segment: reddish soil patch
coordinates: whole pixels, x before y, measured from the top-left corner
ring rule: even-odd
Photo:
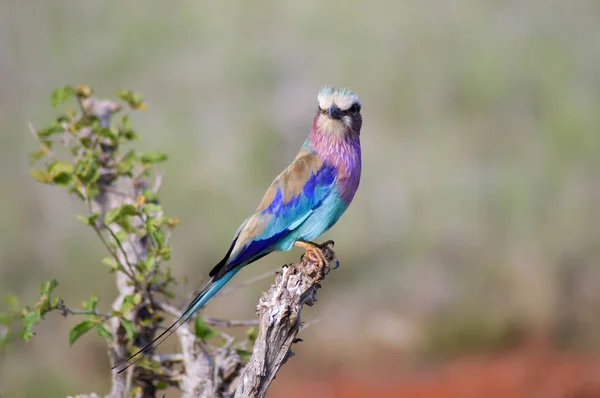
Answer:
[[[352,374],[340,374],[318,379],[290,379],[289,375],[276,381],[268,394],[268,398],[363,398],[367,397],[388,398],[414,397],[421,398],[600,398],[600,359],[556,351],[535,349],[522,349],[507,353],[475,355],[458,359],[447,364],[426,372],[403,373],[395,380],[374,380]]]

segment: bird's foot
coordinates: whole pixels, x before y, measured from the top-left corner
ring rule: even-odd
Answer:
[[[318,245],[324,252],[324,253],[329,260],[328,265],[332,262],[335,264],[332,269],[337,269],[340,265],[340,263],[334,252],[332,248],[334,247],[335,243],[333,240],[329,240],[319,245]]]
[[[321,244],[317,244],[313,242],[309,242],[299,241],[295,242],[295,246],[305,249],[305,253],[303,257],[316,264],[321,268],[328,268],[330,262],[334,261],[336,265],[335,265],[334,269],[339,266],[339,262],[335,256],[335,254],[331,248],[334,246],[334,242],[330,240]]]

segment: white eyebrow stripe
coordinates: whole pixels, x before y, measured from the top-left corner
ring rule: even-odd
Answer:
[[[327,109],[335,104],[343,111],[348,110],[354,103],[361,105],[360,101],[357,95],[348,89],[337,89],[329,87],[326,87],[319,92],[318,97],[318,101],[320,109]]]

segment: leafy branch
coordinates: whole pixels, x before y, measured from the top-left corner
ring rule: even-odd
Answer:
[[[167,263],[171,257],[170,234],[181,220],[166,215],[158,199],[162,176],[155,167],[169,158],[161,151],[139,152],[129,146],[141,137],[131,124],[131,113],[148,108],[140,94],[123,89],[115,93],[120,102],[95,99],[91,87],[81,85],[76,87],[66,86],[55,90],[51,96],[51,105],[62,109],[53,122],[41,129],[30,127],[39,144],[39,149],[30,154],[31,165],[39,165],[31,171],[31,176],[41,183],[62,188],[85,204],[89,212],[75,217],[93,230],[106,248],[108,255],[100,261],[108,267],[108,272],[116,275],[119,294],[110,311],[98,311],[99,298],[93,295],[78,309],[67,306],[61,298],[55,295],[59,283],[54,279],[41,284],[39,301],[34,305],[22,307],[14,296],[10,296],[9,312],[0,315],[0,348],[13,337],[12,323],[20,322],[23,330],[18,334],[26,341],[33,339],[35,327],[48,313],[56,311],[65,316],[80,316],[85,318],[69,331],[69,341],[71,345],[93,329],[107,341],[112,364],[117,363],[151,340],[167,315],[180,313],[165,302],[174,296],[170,289],[175,282]],[[154,396],[157,391],[171,385],[183,389],[201,368],[208,368],[206,361],[218,351],[229,353],[228,361],[237,369],[225,382],[222,375],[207,387],[205,396],[213,396],[218,391],[223,391],[234,381],[243,365],[241,354],[247,358],[256,329],[250,329],[245,340],[239,343],[223,331],[212,329],[256,325],[256,321],[227,321],[197,316],[192,329],[185,324],[180,335],[184,349],[183,355],[153,354],[139,362],[127,375],[114,374],[111,396]],[[221,366],[213,360],[212,372]],[[67,149],[67,157],[58,156],[66,151],[60,147]],[[152,186],[147,182],[154,179]]]

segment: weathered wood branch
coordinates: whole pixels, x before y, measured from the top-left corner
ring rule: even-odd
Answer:
[[[293,354],[290,346],[297,341],[297,337],[302,325],[301,318],[301,312],[304,305],[312,306],[316,301],[316,293],[329,268],[323,268],[312,262],[305,256],[303,260],[295,264],[284,266],[282,273],[278,275],[275,282],[271,287],[261,298],[257,308],[259,317],[259,332],[251,358],[241,375],[235,398],[260,398],[264,397],[270,384],[275,378],[278,371]],[[334,260],[334,252],[328,249],[326,254],[329,260]]]

